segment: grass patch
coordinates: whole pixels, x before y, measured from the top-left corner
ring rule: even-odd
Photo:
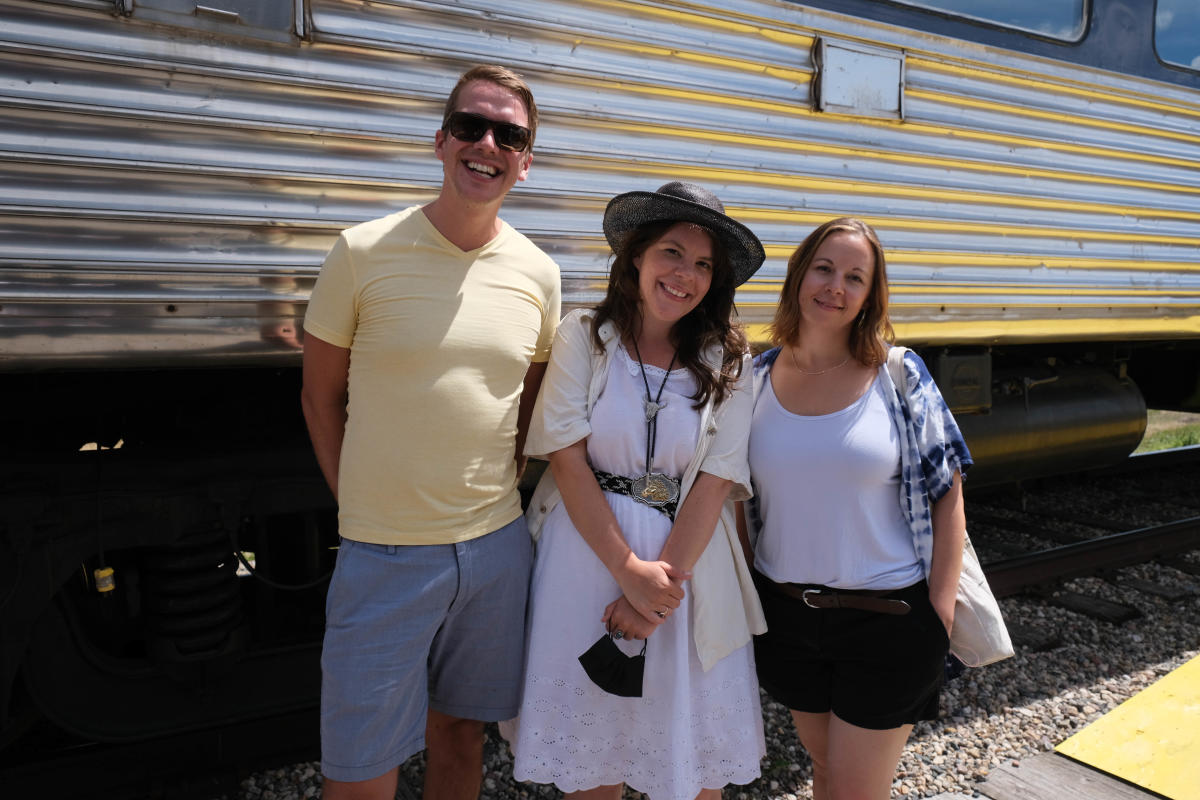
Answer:
[[[1158,431],[1147,435],[1135,451],[1135,453],[1149,452],[1196,445],[1200,445],[1200,424],[1190,424],[1174,428]]]

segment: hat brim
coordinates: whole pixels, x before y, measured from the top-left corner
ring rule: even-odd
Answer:
[[[761,243],[750,229],[725,214],[695,202],[670,195],[644,191],[634,191],[615,196],[607,205],[603,221],[603,229],[607,240],[615,253],[630,232],[649,223],[668,221],[691,222],[702,226],[719,238],[728,255],[735,286],[741,285],[755,273],[765,260],[765,253]]]

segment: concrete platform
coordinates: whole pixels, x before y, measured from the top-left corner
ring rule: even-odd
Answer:
[[[1176,669],[1062,743],[1055,749],[1060,753],[1172,800],[1200,800],[1200,655]]]

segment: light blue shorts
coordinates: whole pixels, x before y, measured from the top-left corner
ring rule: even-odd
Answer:
[[[517,715],[522,682],[525,612],[533,550],[523,516],[493,533],[453,545],[387,546],[342,539],[326,602],[326,626],[322,658],[321,733],[323,775],[342,782],[362,781],[382,775],[423,749],[428,707],[455,717],[495,722]]]

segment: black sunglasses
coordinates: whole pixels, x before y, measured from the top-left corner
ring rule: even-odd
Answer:
[[[499,148],[514,152],[522,152],[528,147],[533,133],[527,128],[511,123],[493,120],[477,114],[460,111],[456,111],[447,116],[442,129],[460,141],[471,143],[479,141],[489,129],[493,131],[494,141]]]

